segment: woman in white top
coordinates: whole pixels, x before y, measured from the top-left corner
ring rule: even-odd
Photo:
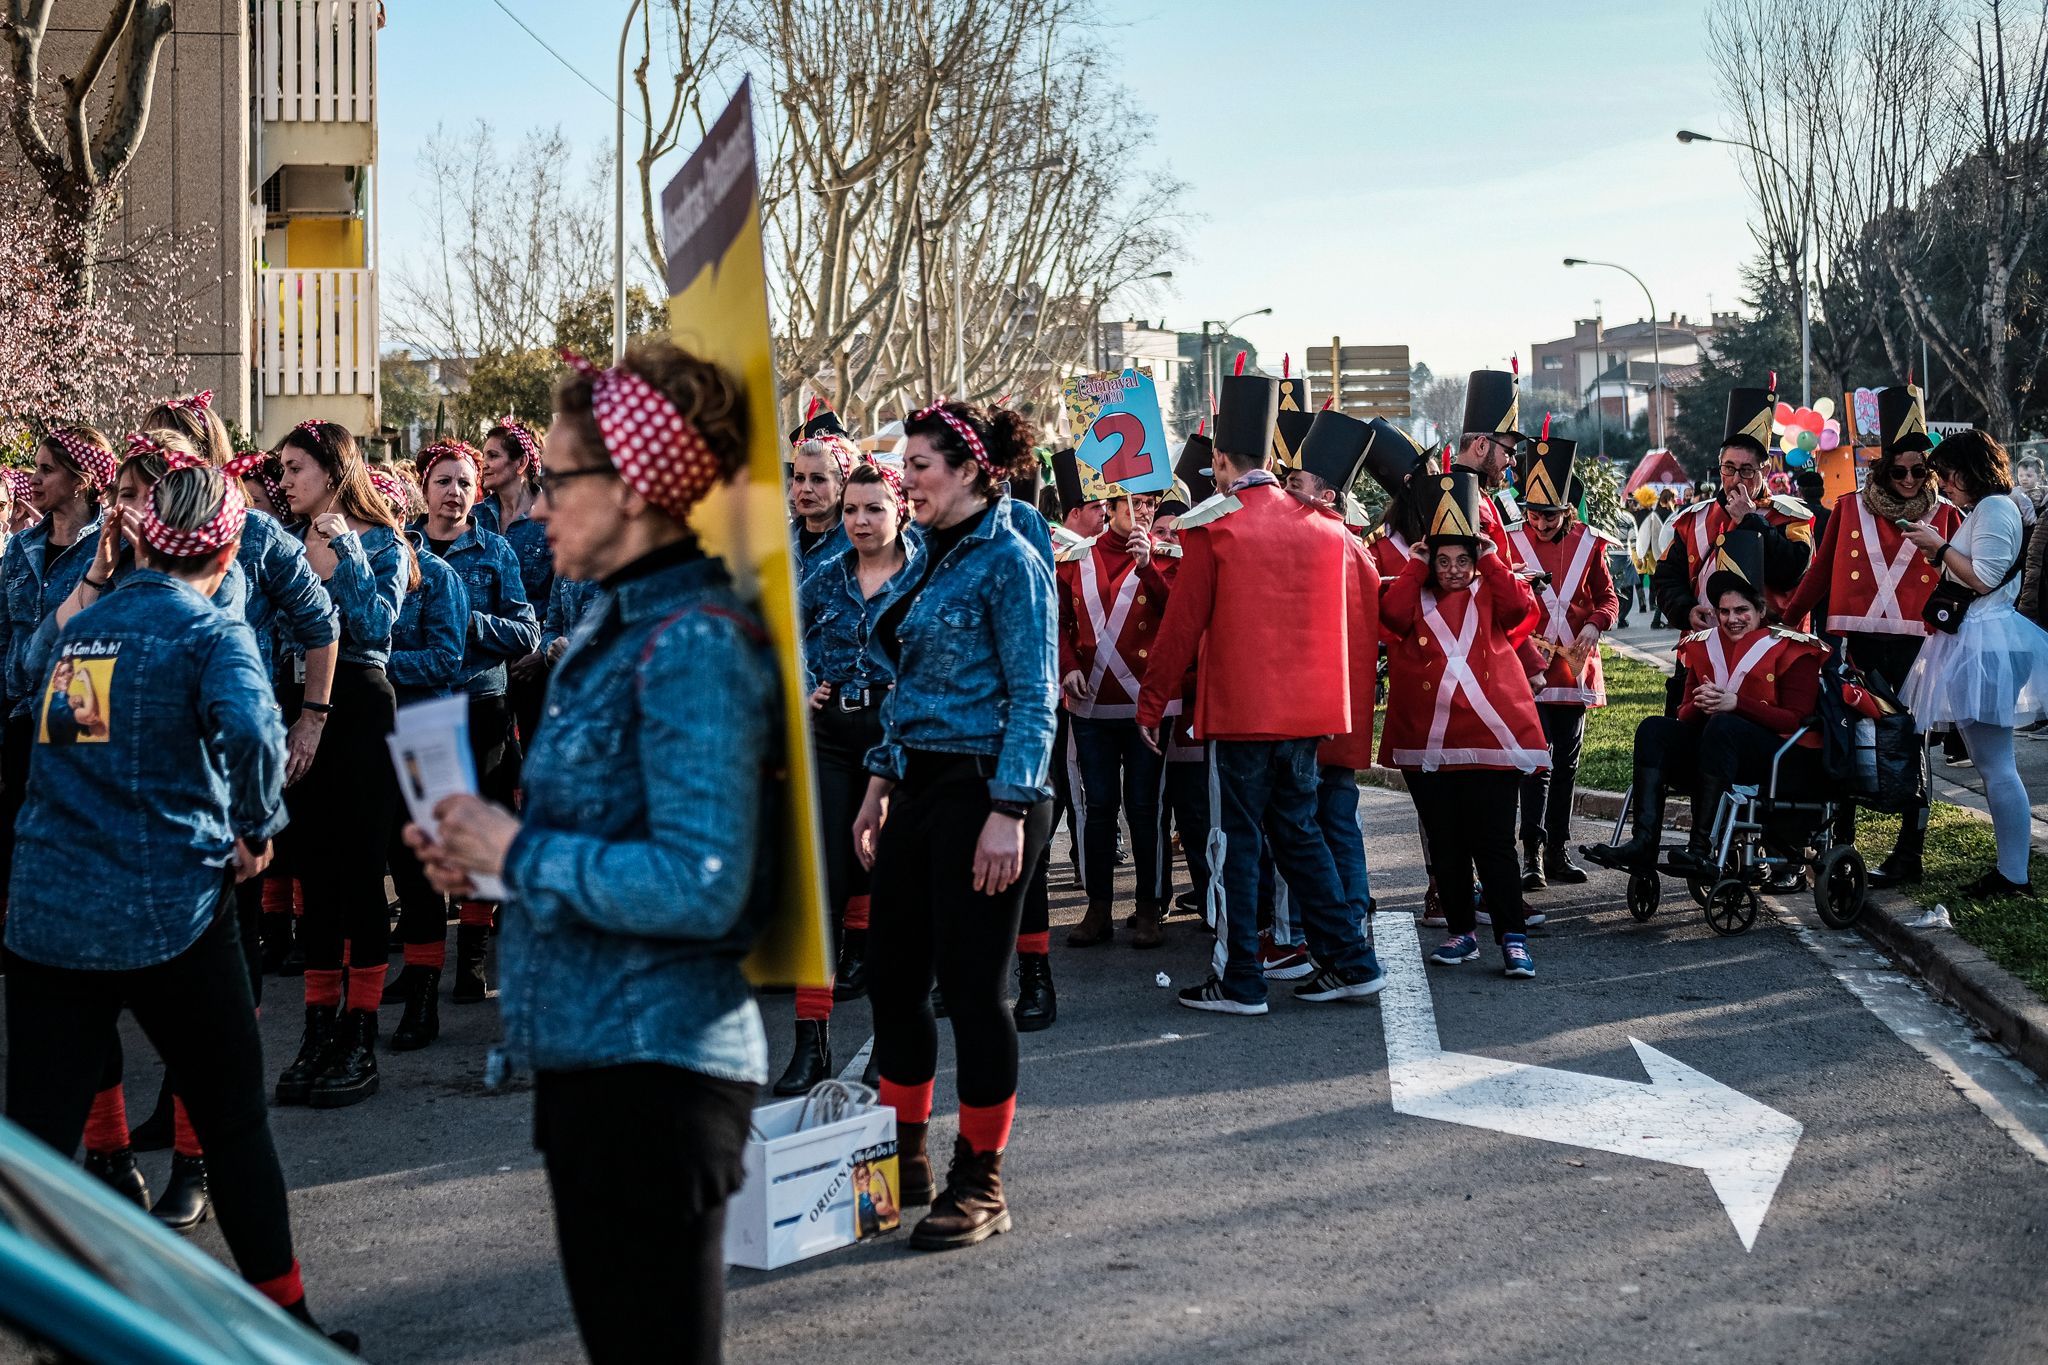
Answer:
[[[2013,485],[2006,452],[1994,439],[1974,431],[1946,439],[1930,455],[1948,497],[1965,511],[1965,519],[1951,542],[1927,523],[1915,523],[1904,532],[1950,580],[1979,595],[1953,634],[1934,631],[1906,678],[1902,697],[1927,731],[1959,729],[1976,769],[1983,776],[1998,849],[1998,865],[1965,890],[1973,898],[2029,894],[2030,806],[2013,758],[2014,729],[2048,715],[2048,634],[2016,612],[2014,604],[2021,585],[2015,570],[2024,546],[2024,515],[2009,494]]]

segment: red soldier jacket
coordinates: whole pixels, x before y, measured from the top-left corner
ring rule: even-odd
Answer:
[[[1815,637],[1776,626],[1757,629],[1736,640],[1719,626],[1682,636],[1676,654],[1688,674],[1688,689],[1679,711],[1679,720],[1702,726],[1711,717],[1694,703],[1691,689],[1708,682],[1737,694],[1736,714],[1787,738],[1815,714],[1820,687],[1819,670],[1828,650]],[[1801,747],[1819,748],[1821,738],[1811,730],[1801,741]]]
[[[1381,576],[1372,553],[1353,536],[1346,545],[1350,576],[1345,585],[1345,597],[1351,724],[1350,732],[1326,738],[1318,748],[1318,765],[1359,770],[1373,765],[1373,719],[1377,678]]]
[[[1531,528],[1510,532],[1525,569],[1540,569],[1550,574],[1550,584],[1534,588],[1537,623],[1533,637],[1547,662],[1534,685],[1536,702],[1590,706],[1605,705],[1604,675],[1597,641],[1576,676],[1563,651],[1574,645],[1581,630],[1590,624],[1603,633],[1613,628],[1619,616],[1619,601],[1607,563],[1607,541],[1584,525],[1573,520],[1554,543],[1543,541]]]
[[[1671,526],[1671,541],[1656,575],[1660,583],[1666,578],[1665,565],[1673,562],[1673,555],[1682,556],[1688,599],[1681,604],[1660,591],[1660,602],[1667,619],[1683,625],[1688,607],[1704,601],[1706,580],[1716,568],[1713,552],[1718,536],[1738,526],[1718,498],[1689,506],[1675,517]],[[1799,617],[1787,615],[1786,608],[1812,553],[1812,514],[1800,500],[1776,495],[1757,507],[1767,526],[1783,535],[1782,543],[1767,537],[1765,545],[1766,604],[1788,623],[1797,626]]]
[[[1383,530],[1372,538],[1367,544],[1380,578],[1383,589],[1399,577],[1409,561],[1411,549],[1410,543],[1391,530]]]
[[[1941,575],[1890,521],[1873,513],[1860,494],[1839,499],[1808,570],[1789,599],[1784,615],[1794,622],[1809,613],[1825,594],[1828,608],[1826,626],[1830,632],[1925,636],[1931,631],[1920,615]],[[1946,537],[1952,537],[1962,523],[1961,511],[1945,499],[1938,501],[1927,521]]]
[[[1429,584],[1430,568],[1426,559],[1413,558],[1387,590],[1381,604],[1381,631],[1389,649],[1389,696],[1383,714],[1380,762],[1386,766],[1427,771],[1485,768],[1533,771],[1549,767],[1550,757],[1529,685],[1509,634],[1538,609],[1528,583],[1516,576],[1502,554],[1481,554],[1475,579],[1466,590],[1440,598]]]
[[[1140,569],[1125,545],[1106,533],[1060,551],[1055,567],[1059,622],[1059,668],[1062,681],[1076,670],[1086,678],[1089,695],[1080,699],[1062,689],[1062,702],[1072,715],[1102,719],[1128,719],[1137,715],[1137,701],[1168,600],[1169,585],[1157,556]]]
[[[1180,693],[1186,668],[1199,657],[1193,735],[1203,740],[1279,740],[1347,734],[1351,728],[1345,592],[1348,534],[1341,523],[1269,482],[1256,482],[1195,508],[1180,520],[1183,553],[1139,702],[1137,719],[1142,726],[1159,726],[1169,702]]]

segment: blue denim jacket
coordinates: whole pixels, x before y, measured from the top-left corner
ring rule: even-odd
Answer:
[[[842,523],[835,523],[827,534],[807,553],[802,551],[799,536],[802,526],[802,519],[793,519],[790,524],[791,545],[796,564],[799,581],[840,551],[848,548],[851,543]]]
[[[769,771],[781,764],[777,670],[759,627],[735,598],[722,561],[658,551],[661,565],[610,588],[582,621],[550,679],[546,714],[525,764],[523,824],[505,860],[506,901],[500,947],[503,1026],[509,1061],[545,1071],[652,1061],[756,1084],[767,1079],[766,1037],[742,965],[777,864]]]
[[[5,713],[9,716],[27,713],[30,692],[41,681],[26,665],[35,628],[67,597],[92,562],[93,548],[81,548],[100,526],[97,517],[84,528],[79,539],[56,556],[46,577],[43,561],[50,525],[47,517],[11,538],[0,560],[0,652],[0,690],[4,690]]]
[[[921,572],[922,538],[904,536],[905,566],[871,598],[863,598],[857,574],[858,553],[851,545],[815,566],[801,581],[799,594],[804,632],[802,643],[807,691],[814,691],[823,682],[854,688],[889,686],[895,678],[895,665],[872,635],[882,613]]]
[[[421,573],[420,586],[406,594],[393,634],[386,672],[400,703],[447,695],[460,687],[470,612],[468,593],[460,575],[450,564],[434,555],[415,539]]]
[[[249,582],[245,616],[253,632],[267,677],[275,673],[275,640],[280,633],[292,641],[300,654],[336,641],[339,634],[338,615],[322,584],[307,563],[304,546],[273,517],[259,510],[248,510],[236,562]]]
[[[502,696],[509,686],[508,661],[534,652],[540,644],[540,624],[534,608],[524,595],[519,559],[505,538],[480,527],[473,519],[471,525],[449,545],[445,558],[465,582],[471,614],[465,633],[465,653],[459,686],[470,695]],[[424,543],[424,521],[417,521],[412,529],[420,534],[416,544]]]
[[[558,574],[553,580],[542,629],[542,649],[550,648],[557,640],[570,636],[580,621],[601,594],[601,585],[595,581],[571,579]]]
[[[55,658],[60,633],[54,608],[33,631],[23,662],[28,677],[45,679]],[[220,585],[210,599],[214,608],[246,623],[249,596],[248,581],[238,562],[230,563]],[[139,571],[131,549],[124,547],[121,558],[111,577],[108,592],[115,590]],[[96,556],[100,530],[96,528],[78,541],[75,548],[84,554],[88,567]],[[263,654],[259,642],[259,662]],[[33,705],[35,698],[31,697],[27,704]]]
[[[249,630],[240,616],[220,612],[183,581],[143,568],[69,622],[58,638],[56,667],[91,683],[74,682],[61,699],[46,685],[37,695],[41,713],[16,840],[6,931],[7,947],[38,963],[79,970],[128,970],[162,963],[188,949],[210,923],[223,900],[236,837],[265,840],[283,828],[284,727]],[[97,724],[73,702],[88,695],[99,713]]]
[[[382,668],[388,660],[393,628],[401,608],[409,575],[408,556],[395,530],[375,524],[361,534],[349,530],[330,542],[339,562],[331,576],[322,585],[338,614],[340,633],[339,662]],[[284,647],[279,667],[303,655],[288,641],[278,641]],[[302,525],[291,529],[303,548],[307,528]]]
[[[1005,497],[994,502],[980,524],[935,565],[898,626],[897,682],[882,706],[884,739],[866,758],[869,771],[897,781],[904,777],[904,748],[997,757],[996,772],[988,784],[993,800],[1028,802],[1050,796],[1049,767],[1054,736],[1057,681],[1056,612],[1051,564],[1012,515],[1021,505]]]
[[[522,585],[526,600],[539,612],[549,600],[554,573],[551,549],[548,544],[544,525],[529,515],[522,516],[509,527],[501,526],[502,514],[495,496],[480,501],[473,509],[474,524],[481,529],[501,535],[510,545],[518,560]]]

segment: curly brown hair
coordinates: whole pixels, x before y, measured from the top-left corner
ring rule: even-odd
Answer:
[[[1943,439],[1928,455],[1930,462],[1948,483],[1959,485],[1974,500],[2012,491],[2013,483],[2009,458],[2003,446],[1988,434],[1975,429]]]
[[[974,462],[974,453],[961,435],[940,413],[944,412],[967,425],[981,442],[992,469],[980,469],[973,491],[992,500],[999,494],[999,481],[1036,470],[1035,443],[1038,431],[1029,417],[1010,408],[978,409],[964,403],[945,403],[915,414],[904,422],[904,435],[924,435],[952,469]]]
[[[749,419],[745,393],[738,381],[719,365],[689,353],[665,338],[649,337],[631,341],[621,365],[656,389],[697,429],[716,460],[720,480],[729,479],[745,465],[748,451]],[[572,368],[557,380],[554,391],[555,416],[568,422],[593,450],[606,451],[592,411],[592,380]]]

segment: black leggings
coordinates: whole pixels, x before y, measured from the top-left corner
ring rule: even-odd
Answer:
[[[346,941],[349,962],[358,967],[382,966],[388,957],[388,904],[384,891],[385,850],[399,794],[385,738],[394,726],[395,696],[382,668],[344,662],[336,666],[330,702],[332,707],[311,769],[285,793],[291,821],[282,836],[292,872],[303,882],[306,909],[300,928],[308,971],[341,970]],[[297,719],[300,691],[291,687],[282,697],[288,725]],[[375,1002],[354,1002],[375,1009]]]
[[[1552,850],[1563,850],[1569,838],[1573,796],[1583,743],[1587,708],[1576,704],[1538,702],[1536,708],[1551,760],[1551,767],[1524,774],[1520,779],[1521,839],[1526,844],[1542,841]]]
[[[128,971],[86,971],[45,966],[6,952],[7,1116],[67,1157],[77,1148],[124,1006],[131,1011],[178,1081],[195,1132],[205,1149],[210,1193],[225,1238],[244,1279],[259,1283],[287,1274],[294,1262],[285,1184],[267,1124],[267,1094],[259,1037],[235,915],[224,894],[221,910],[193,945],[165,963]]]
[[[869,893],[871,879],[854,854],[852,830],[870,780],[865,765],[866,753],[882,740],[879,704],[855,711],[842,711],[832,699],[811,715],[818,776],[820,821],[823,837],[828,906],[833,925],[840,925],[848,899]]]
[[[1470,934],[1476,927],[1476,907],[1471,896],[1475,870],[1484,892],[1495,938],[1525,930],[1520,869],[1514,844],[1516,803],[1522,774],[1512,769],[1471,769],[1433,772],[1409,770],[1405,777],[1418,812],[1442,908],[1452,934]]]
[[[535,1079],[535,1143],[545,1158],[565,1279],[584,1345],[595,1365],[663,1360],[715,1363],[721,1356],[725,1202],[739,1184],[755,1088],[664,1065],[631,1064],[576,1071],[541,1071]],[[625,1151],[660,1152],[659,1160],[645,1163],[618,1160]]]
[[[882,1076],[896,1085],[917,1086],[934,1079],[938,1033],[929,997],[935,978],[945,997],[955,1040],[960,1103],[976,1107],[997,1106],[1015,1095],[1018,1071],[1016,1026],[1005,999],[1008,971],[1026,895],[1048,839],[1052,818],[1051,801],[1035,802],[1024,821],[1022,875],[1002,892],[987,896],[971,888],[975,850],[992,805],[987,785],[993,759],[909,751],[905,780],[897,786],[881,833],[872,878],[869,958],[876,1059]]]
[[[9,881],[15,842],[15,826],[24,802],[36,722],[31,715],[8,717],[0,734],[0,902],[4,899]]]

